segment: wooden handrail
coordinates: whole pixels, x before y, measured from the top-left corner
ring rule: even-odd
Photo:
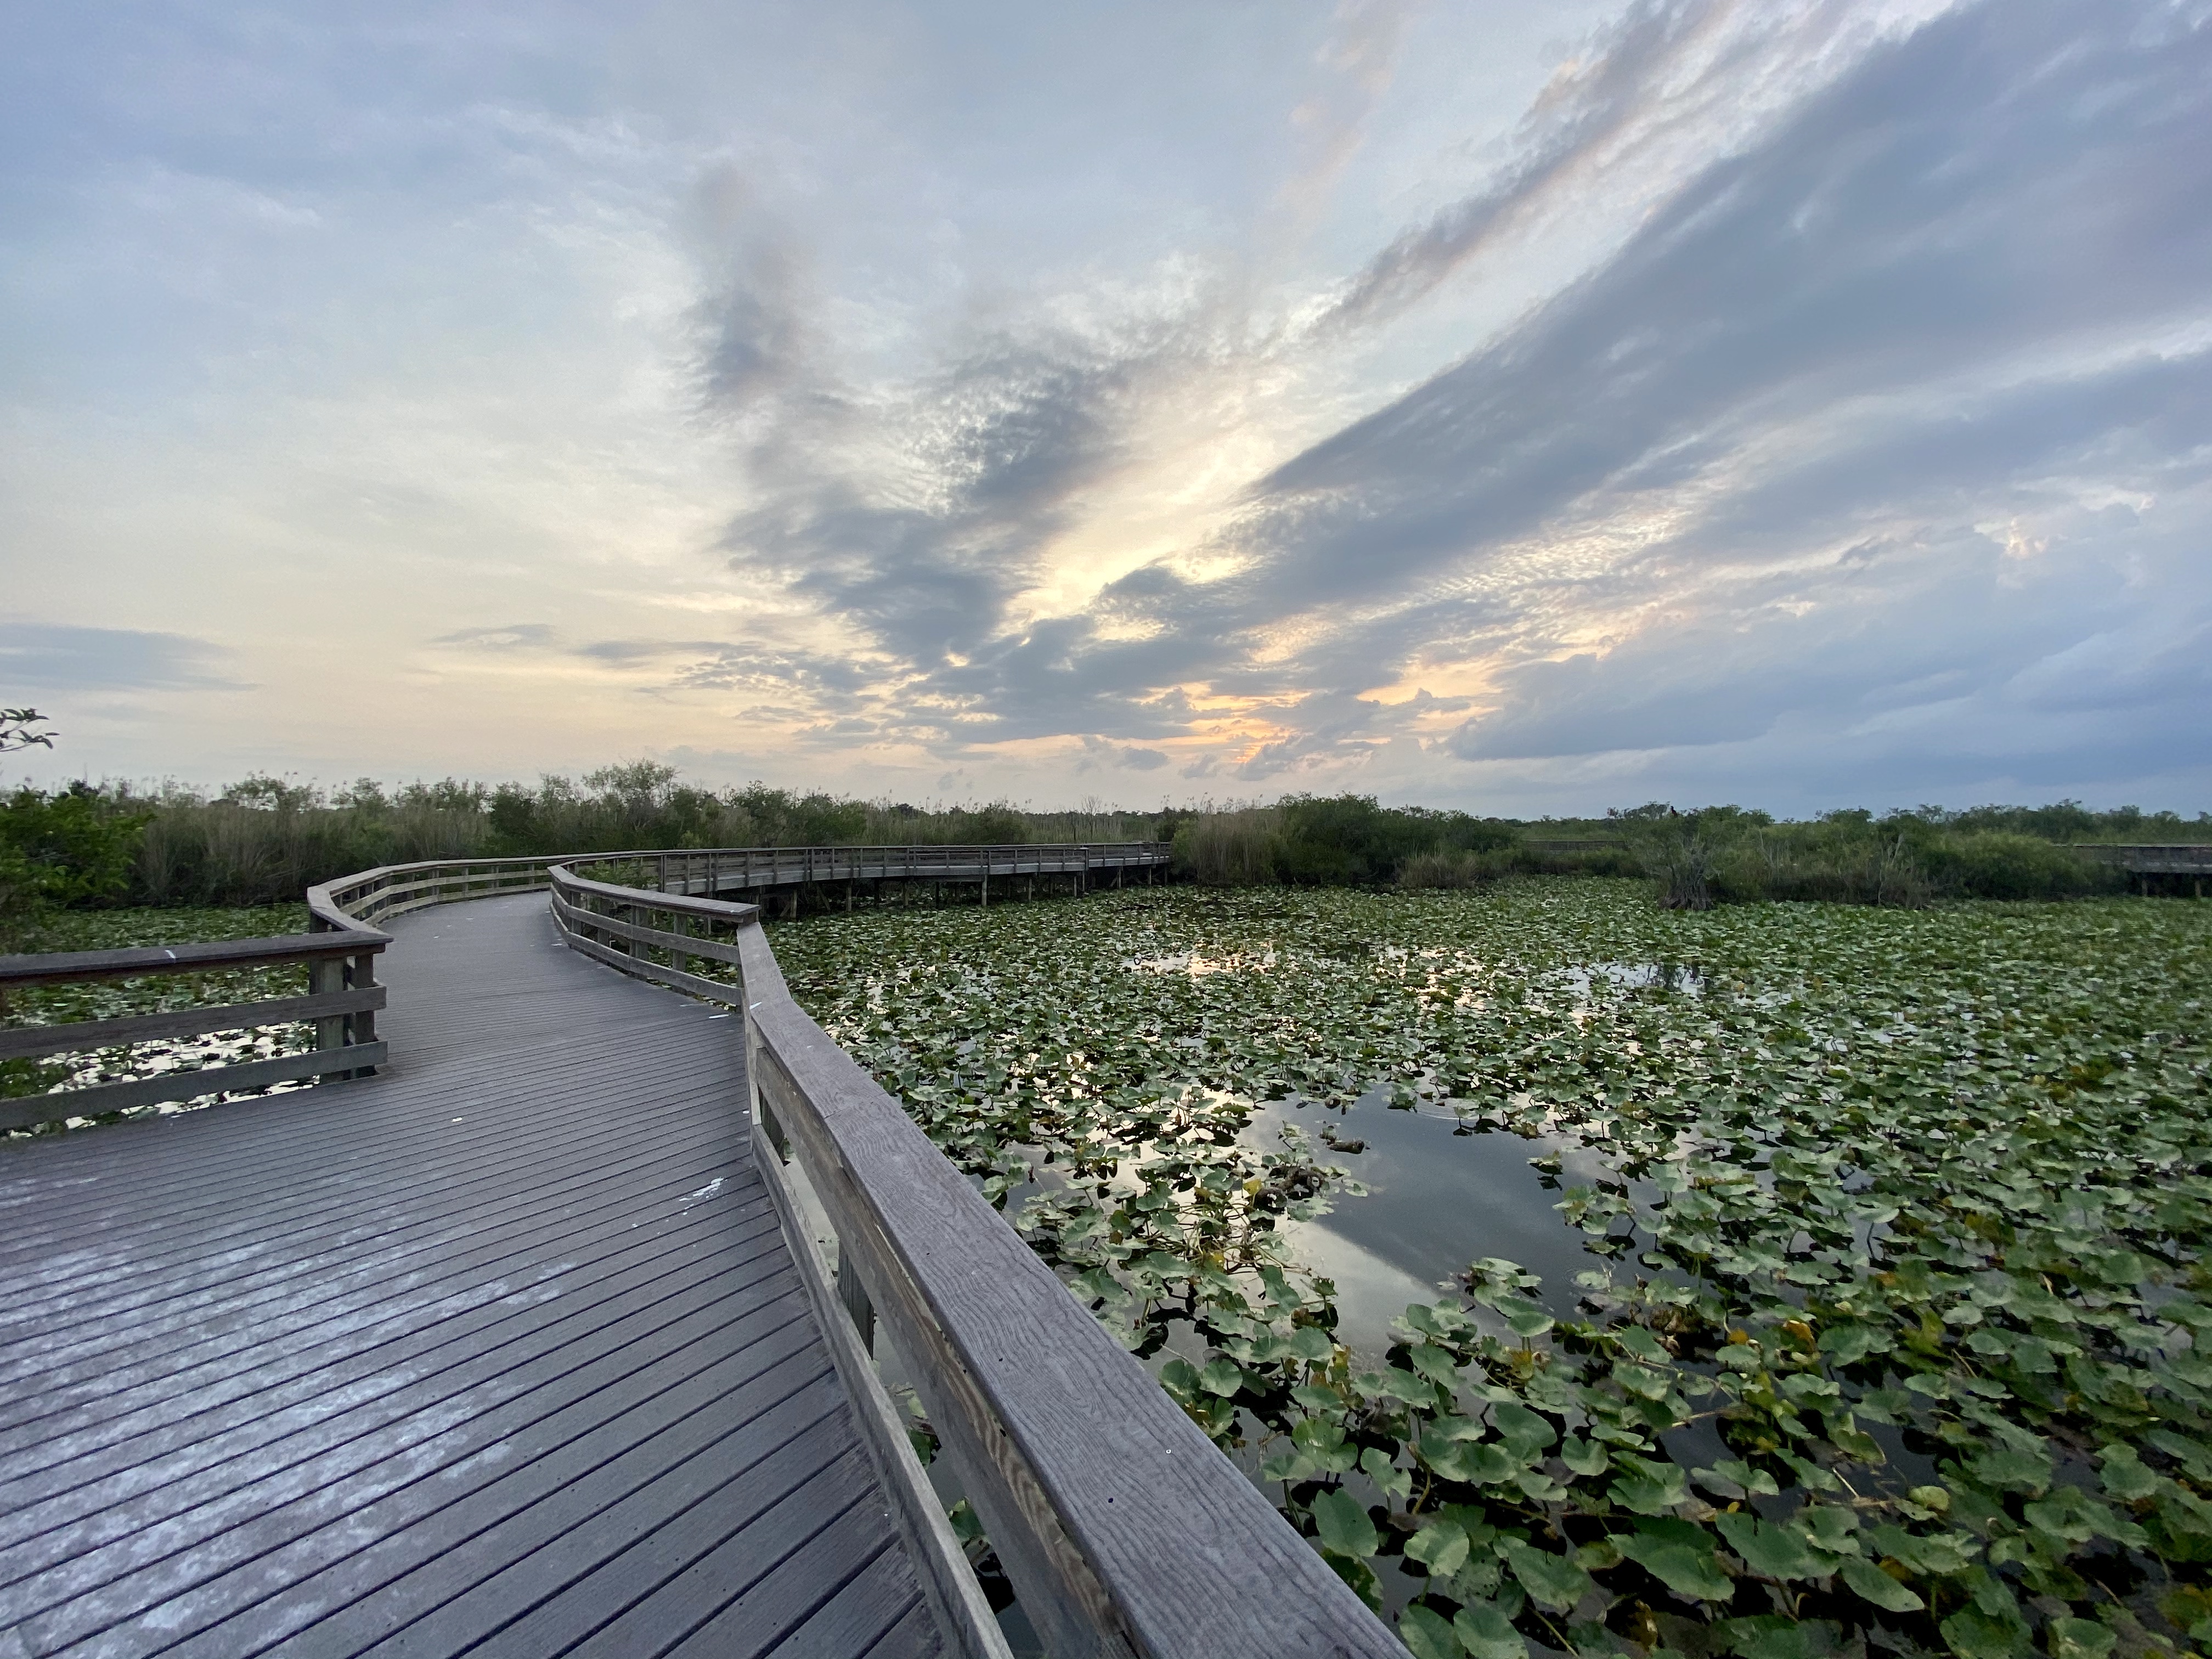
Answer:
[[[0,1030],[0,1058],[27,1058],[96,1049],[135,1042],[312,1020],[316,1044],[311,1051],[47,1092],[0,1102],[0,1130],[303,1079],[326,1081],[368,1074],[386,1061],[388,1048],[375,1034],[374,1014],[386,1005],[386,988],[376,981],[374,963],[391,941],[381,931],[356,927],[343,931],[88,952],[43,953],[0,957],[0,988],[303,963],[308,969],[308,995]]]
[[[188,943],[166,947],[134,947],[98,951],[39,953],[0,957],[0,987],[23,987],[230,968],[262,966],[347,956],[365,949],[381,950],[390,937],[370,930],[354,930],[343,934],[319,933]]]
[[[1048,1650],[1062,1659],[1124,1655],[1152,1659],[1222,1659],[1224,1655],[1405,1656],[1390,1632],[1106,1330],[897,1105],[791,998],[753,906],[600,882],[574,874],[575,860],[550,867],[553,912],[570,945],[618,968],[744,1010],[757,1159],[910,1540],[943,1518],[891,1418],[866,1349],[878,1314],[906,1364],[942,1444]],[[998,1651],[995,1632],[973,1629],[972,1599],[927,1548],[916,1552],[934,1607],[969,1652]],[[837,1242],[834,1280],[820,1261],[797,1197],[801,1174]],[[736,982],[679,963],[727,968],[735,944]]]
[[[60,1091],[0,1102],[0,1130],[298,1080],[331,1081],[370,1074],[387,1060],[389,1046],[376,1035],[375,1014],[386,1006],[386,989],[376,981],[375,960],[392,939],[369,923],[428,903],[544,887],[546,858],[433,860],[377,867],[308,889],[309,933],[257,939],[190,942],[172,946],[0,957],[0,989],[157,975],[304,963],[308,969],[308,995],[0,1030],[0,1058],[28,1058],[101,1048],[135,1042],[313,1021],[316,1046],[307,1052]]]
[[[715,891],[727,861],[765,884],[878,878],[896,862],[898,877],[982,875],[1009,871],[1049,873],[1164,865],[1169,849],[1161,845],[732,848],[433,860],[374,867],[308,888],[308,934],[110,951],[0,957],[0,988],[298,963],[307,965],[311,995],[0,1033],[0,1057],[27,1057],[94,1048],[164,1036],[193,1035],[313,1019],[317,1045],[312,1053],[28,1097],[0,1103],[0,1129],[311,1077],[322,1080],[368,1074],[386,1061],[386,1046],[375,1036],[375,1012],[385,1006],[374,959],[391,941],[374,923],[429,905],[547,888],[550,866],[562,860],[604,867],[648,861],[663,889],[698,881]],[[651,951],[668,952],[669,942],[619,917],[601,919],[586,951],[636,973],[653,967]],[[710,994],[714,981],[670,965],[647,975],[696,994]],[[689,917],[711,917],[736,907],[700,897],[701,909],[664,907]],[[572,875],[575,892],[635,894]]]

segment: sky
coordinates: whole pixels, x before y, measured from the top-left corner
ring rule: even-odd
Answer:
[[[702,784],[769,783],[916,800],[1150,804],[1340,792],[1518,816],[1725,800],[1778,811],[2051,799],[2212,809],[2212,0],[1346,0],[1345,4],[675,0],[44,6],[9,0],[0,74],[0,702],[46,712],[58,746],[8,757],[0,782],[91,775],[216,787],[246,775],[523,779],[650,755]]]

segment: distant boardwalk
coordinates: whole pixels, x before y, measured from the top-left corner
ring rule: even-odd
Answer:
[[[739,1020],[608,971],[560,946],[539,893],[431,908],[390,923],[389,1068],[380,1077],[0,1150],[0,1656],[380,1656],[915,1655],[939,1652],[939,1639],[750,1155]]]

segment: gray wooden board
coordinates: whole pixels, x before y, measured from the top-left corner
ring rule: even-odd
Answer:
[[[384,1076],[0,1147],[0,1252],[12,1290],[0,1322],[0,1623],[27,1656],[555,1652],[936,1654],[940,1645],[760,1181],[745,1125],[741,1024],[560,949],[540,896],[434,908],[396,924],[384,969],[392,1062]],[[741,1650],[726,1640],[732,1617],[755,1634]]]

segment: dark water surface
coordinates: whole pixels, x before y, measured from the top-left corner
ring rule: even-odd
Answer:
[[[1341,1336],[1364,1352],[1378,1352],[1389,1340],[1386,1328],[1410,1301],[1437,1301],[1474,1260],[1504,1257],[1543,1277],[1540,1297],[1554,1314],[1566,1314],[1576,1298],[1575,1274],[1602,1264],[1556,1209],[1563,1186],[1589,1182],[1603,1166],[1573,1142],[1462,1129],[1455,1119],[1389,1109],[1378,1091],[1343,1110],[1285,1101],[1257,1108],[1244,1135],[1250,1145],[1276,1151],[1282,1126],[1291,1125],[1313,1137],[1317,1157],[1346,1170],[1368,1189],[1365,1197],[1340,1196],[1329,1215],[1294,1227],[1290,1235],[1299,1259],[1337,1283]],[[1550,1152],[1563,1159],[1559,1187],[1548,1187],[1528,1160]],[[1342,1142],[1364,1142],[1359,1152],[1331,1152],[1321,1138],[1325,1127]]]

